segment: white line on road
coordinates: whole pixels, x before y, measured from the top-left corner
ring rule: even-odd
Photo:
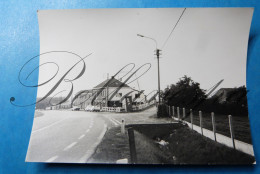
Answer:
[[[91,130],[89,129],[87,129],[86,132],[87,133]]]
[[[57,121],[45,127],[32,131],[32,135],[33,134],[40,131],[44,130],[54,125],[58,124],[58,123],[63,121],[69,118],[64,118],[64,119]]]
[[[73,147],[73,146],[77,144],[77,142],[74,142],[72,143],[66,147],[65,146],[64,151],[66,151]]]
[[[82,134],[78,139],[82,139],[85,135],[86,134]]]
[[[110,118],[108,119],[113,123],[115,124],[113,125],[117,125],[117,123],[113,120]]]
[[[105,123],[103,129],[101,133],[97,138],[96,142],[93,144],[89,150],[87,150],[86,154],[80,159],[79,163],[86,163],[89,159],[93,153],[94,153],[96,148],[101,141],[106,132],[107,126]]]
[[[58,156],[54,156],[45,161],[46,162],[53,162],[56,158],[57,160]]]
[[[119,124],[121,124],[120,121],[119,121],[114,118],[110,118],[112,119]]]
[[[90,123],[89,128],[92,128],[93,126],[93,122],[94,124],[93,118]]]
[[[118,125],[117,122],[116,122],[111,118],[107,118],[113,123],[114,123],[115,127],[116,126]]]

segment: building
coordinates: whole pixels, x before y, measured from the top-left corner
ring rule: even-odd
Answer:
[[[115,77],[111,77],[111,78],[104,81],[96,86],[92,89],[79,91],[74,97],[73,105],[79,106],[81,109],[85,109],[88,105],[100,106],[101,108],[104,107],[112,107],[117,108],[119,107],[127,111],[131,111],[140,105],[145,104],[146,102],[146,97],[143,92],[145,91],[139,91],[131,87],[119,80],[114,78]]]
[[[242,86],[243,87],[235,88],[222,88],[218,90],[212,98],[216,98],[217,99],[219,103],[240,103],[242,105],[247,105],[247,92],[246,87]]]

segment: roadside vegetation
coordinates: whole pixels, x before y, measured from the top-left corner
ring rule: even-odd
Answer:
[[[234,131],[235,139],[251,144],[252,144],[251,134],[250,130],[250,126],[248,117],[245,117],[233,116],[232,121],[233,119],[233,126]],[[216,131],[217,133],[230,137],[230,132],[228,116],[226,115],[216,115],[215,113],[215,117]],[[212,123],[212,119],[210,113],[203,113],[203,128],[205,128],[209,130],[213,130]],[[193,124],[199,126],[200,124],[198,111],[193,111]],[[190,122],[190,117],[186,117],[185,120],[185,121]]]
[[[162,94],[163,103],[170,106],[174,106],[188,109],[199,110],[210,113],[210,112],[214,112],[221,115],[233,115],[237,116],[248,117],[247,94],[247,90],[245,86],[234,88],[222,88],[216,92],[215,90],[215,95],[208,97],[209,91],[204,90],[200,88],[200,84],[198,82],[194,82],[191,77],[183,76],[176,84],[172,84],[165,89]]]
[[[191,77],[183,76],[178,82],[167,87],[162,94],[163,101],[163,105],[159,107],[159,117],[169,117],[173,114],[168,112],[168,106],[175,106],[175,116],[176,116],[177,110],[176,108],[179,107],[180,111],[181,119],[183,116],[183,108],[185,108],[185,120],[191,123],[190,116],[190,109],[192,109],[194,117],[193,120],[195,125],[200,125],[199,120],[199,116],[198,112],[202,110],[203,118],[203,128],[207,129],[212,130],[211,112],[214,112],[215,116],[216,124],[216,132],[229,137],[230,137],[230,133],[228,119],[228,115],[232,115],[233,119],[233,123],[235,136],[235,139],[251,144],[252,144],[250,128],[248,115],[247,94],[247,90],[245,86],[243,86],[236,88],[221,88],[220,90],[216,91],[214,95],[210,97],[207,96],[207,92],[200,88],[200,84],[198,82],[194,82]]]
[[[135,131],[135,140],[137,155],[137,164],[196,164],[202,165],[205,164],[251,164],[255,161],[254,157],[225,146],[200,135],[196,132],[189,129],[187,126],[177,123],[178,124],[144,125],[131,125]],[[130,162],[130,154],[129,149],[128,136],[120,134],[120,127],[116,127],[108,130],[92,157],[91,162],[112,163],[116,163],[117,160],[127,158]],[[163,144],[159,142],[165,142]]]

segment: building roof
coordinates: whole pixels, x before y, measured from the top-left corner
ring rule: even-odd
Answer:
[[[228,98],[230,98],[230,96],[233,92],[237,92],[236,93],[233,97],[236,98],[241,95],[238,94],[240,93],[235,91],[238,89],[236,88],[222,88],[218,90],[213,97],[219,98],[218,99],[219,103],[227,102]]]
[[[130,87],[126,84],[124,84],[120,81],[112,77],[112,78],[106,80],[94,87],[95,88],[110,87]],[[108,85],[105,84],[109,83],[108,84]]]
[[[218,96],[225,95],[226,96],[228,92],[232,91],[236,88],[220,88],[214,95],[214,96]]]

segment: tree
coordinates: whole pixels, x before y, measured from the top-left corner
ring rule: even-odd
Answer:
[[[171,105],[182,107],[189,107],[191,108],[197,104],[198,102],[203,101],[206,99],[205,91],[200,88],[200,84],[192,80],[191,77],[187,77],[186,74],[184,77],[180,78],[180,80],[175,84],[173,84],[166,88],[163,93],[163,99],[166,104]]]

